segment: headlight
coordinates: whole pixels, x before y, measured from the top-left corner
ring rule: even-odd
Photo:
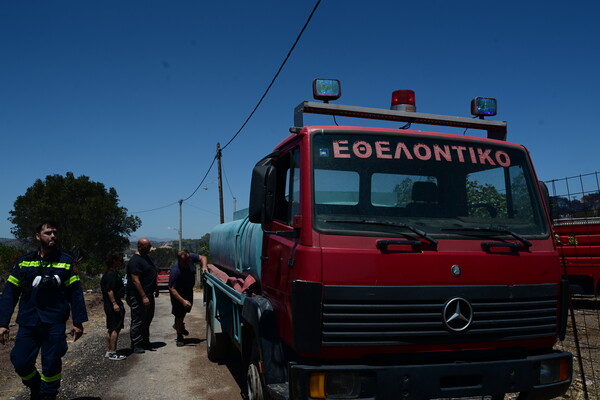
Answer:
[[[545,385],[559,382],[564,381],[569,379],[569,366],[568,359],[564,358],[549,360],[540,362],[540,384]]]
[[[322,399],[349,399],[356,398],[360,395],[361,387],[360,378],[358,374],[350,372],[317,372],[310,375],[310,394],[311,398]]]

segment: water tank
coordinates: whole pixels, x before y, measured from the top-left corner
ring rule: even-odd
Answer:
[[[251,273],[255,279],[260,280],[261,268],[261,259],[263,232],[260,224],[251,223],[246,216],[244,219],[234,221],[218,225],[211,231],[210,238],[210,252],[211,262],[216,265],[241,273]]]

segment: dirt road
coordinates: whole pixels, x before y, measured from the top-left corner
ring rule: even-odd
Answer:
[[[157,300],[156,312],[151,328],[151,341],[156,349],[140,354],[131,354],[129,348],[129,314],[126,318],[125,329],[121,332],[118,349],[129,357],[122,361],[111,361],[103,357],[105,350],[105,337],[104,316],[101,303],[90,306],[90,321],[85,326],[86,331],[82,339],[74,343],[69,342],[69,350],[64,359],[63,378],[59,400],[126,400],[130,399],[227,400],[242,400],[241,389],[245,374],[238,360],[223,364],[211,363],[206,357],[204,309],[202,302],[202,294],[197,291],[192,312],[186,318],[186,327],[190,333],[183,347],[176,347],[168,292],[162,291]],[[28,392],[24,390],[14,372],[6,364],[7,358],[2,357],[2,377],[0,399],[24,400],[29,398]],[[16,333],[17,327],[12,327],[11,334]]]

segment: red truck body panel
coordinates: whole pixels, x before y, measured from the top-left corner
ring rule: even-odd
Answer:
[[[572,219],[563,219],[554,221],[554,229],[558,245],[558,249],[565,268],[571,282],[571,289],[574,294],[597,295],[600,283],[600,220],[597,218],[576,218]]]

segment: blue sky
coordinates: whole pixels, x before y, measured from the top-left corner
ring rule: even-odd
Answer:
[[[274,76],[317,1],[129,1],[116,0],[26,1],[0,2],[0,132],[2,143],[0,161],[0,237],[11,237],[8,216],[15,200],[39,178],[70,172],[117,189],[121,205],[144,221],[135,235],[176,239],[179,222],[179,200],[189,197],[199,185],[215,155],[216,143],[226,144],[240,128]],[[595,95],[600,93],[599,1],[520,1],[488,2],[323,0],[302,38],[263,103],[243,131],[223,152],[225,217],[230,221],[233,208],[247,208],[251,167],[287,135],[293,120],[293,108],[302,101],[311,99],[312,78],[341,78],[343,95],[338,104],[388,108],[393,89],[414,89],[419,112],[469,117],[469,101],[476,96],[496,97],[500,106],[496,119],[508,121],[508,139],[528,147],[540,179],[547,180],[598,171],[599,136]],[[198,238],[218,223],[217,172],[214,167],[203,184],[183,206],[183,237]],[[375,122],[340,118],[338,123],[369,125]],[[332,123],[327,117],[310,116],[306,123]]]

